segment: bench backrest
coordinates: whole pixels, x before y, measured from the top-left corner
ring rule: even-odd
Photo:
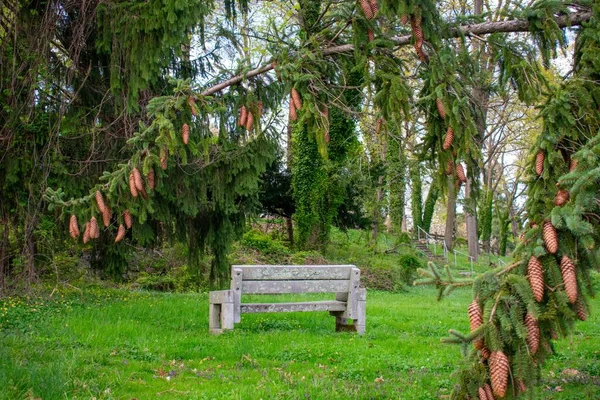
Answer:
[[[353,265],[282,265],[278,266],[270,265],[232,265],[232,290],[246,294],[314,293],[345,292],[351,292],[353,288],[358,289],[358,283],[360,279],[360,271]]]

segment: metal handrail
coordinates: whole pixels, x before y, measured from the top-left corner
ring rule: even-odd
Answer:
[[[469,258],[471,266],[471,273],[474,274],[474,266],[473,268],[474,257],[462,252],[455,250],[453,250],[454,253],[455,267],[457,267],[457,253],[460,254],[461,254]]]
[[[424,234],[425,241],[426,240],[433,240],[434,248],[434,255],[437,255],[437,248],[436,239],[427,232],[422,228],[419,226],[417,226],[417,232],[419,242],[421,239],[421,230]]]

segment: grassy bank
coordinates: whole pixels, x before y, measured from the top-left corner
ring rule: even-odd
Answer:
[[[0,325],[2,329],[0,352],[0,399],[40,398],[152,399],[156,398],[199,399],[293,399],[297,398],[326,399],[371,398],[437,399],[449,393],[453,383],[451,374],[461,356],[458,347],[439,344],[449,328],[469,330],[465,311],[470,298],[470,290],[461,290],[439,303],[435,302],[435,291],[429,288],[413,288],[404,293],[368,292],[367,333],[363,338],[350,333],[335,333],[332,318],[325,313],[245,315],[234,331],[218,337],[208,335],[208,303],[206,294],[181,294],[138,292],[115,289],[89,288],[82,292],[58,293],[45,300],[6,299],[0,303]],[[574,335],[557,343],[557,353],[543,371],[544,385],[535,394],[534,398],[561,399],[598,399],[600,395],[600,319],[596,313],[585,322],[577,325]],[[592,300],[594,311],[599,309],[600,301]]]

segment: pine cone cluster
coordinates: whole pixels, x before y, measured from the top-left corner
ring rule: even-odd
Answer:
[[[185,122],[182,126],[182,139],[184,144],[187,145],[189,141],[190,129],[189,125],[186,123]]]
[[[565,290],[570,303],[575,304],[578,296],[577,291],[577,282],[575,265],[569,257],[565,255],[561,260],[560,267],[564,285],[565,285]]]
[[[453,160],[448,160],[446,165],[445,174],[448,175],[448,176],[453,174],[454,172],[454,165],[452,161]]]
[[[532,354],[536,354],[539,346],[540,335],[540,331],[537,319],[536,319],[529,313],[527,313],[524,321],[527,329],[528,335],[526,341],[530,351]]]
[[[449,126],[447,129],[443,145],[443,150],[447,150],[452,146],[454,139],[455,134],[454,133],[453,129]]]
[[[75,215],[71,215],[69,225],[69,231],[70,235],[73,239],[77,239],[79,237],[80,233],[80,232],[77,219]]]
[[[445,108],[443,102],[441,98],[436,98],[436,104],[438,112],[441,118],[444,119],[446,118],[446,113]]]
[[[568,202],[570,198],[570,196],[569,191],[565,190],[559,190],[555,198],[554,203],[557,206],[562,206]]]
[[[252,112],[248,112],[246,123],[245,127],[247,131],[251,131],[254,125],[254,117]]]
[[[535,168],[537,175],[542,175],[544,168],[545,155],[544,151],[540,150],[537,154],[535,160]]]
[[[289,112],[290,118],[292,121],[296,121],[298,117],[297,113],[302,107],[302,103],[300,95],[296,89],[292,87],[290,98],[290,103]]]
[[[427,62],[427,56],[423,50],[424,36],[421,24],[421,18],[416,16],[411,16],[411,26],[413,34],[415,38],[415,42],[414,46],[416,51],[419,58],[422,62]]]
[[[550,220],[545,220],[543,224],[543,240],[545,245],[547,249],[551,254],[555,254],[558,249],[558,238],[556,230],[552,224]]]
[[[470,331],[473,332],[481,326],[483,322],[483,314],[481,309],[476,299],[474,299],[471,303],[468,308],[468,312],[470,323]],[[483,339],[479,339],[474,342],[474,347],[481,350],[483,347]]]
[[[129,186],[132,197],[136,198],[138,195],[138,191],[135,184],[135,181],[133,173],[130,173],[129,178]]]
[[[489,384],[486,383],[484,386],[479,388],[478,391],[479,396],[480,400],[495,400],[495,399],[492,393],[492,390]]]
[[[240,109],[239,113],[238,122],[238,126],[240,126],[241,127],[246,125],[247,117],[248,113],[247,109],[245,105],[243,105]]]
[[[501,351],[496,351],[491,353],[489,360],[490,375],[493,394],[501,398],[505,396],[508,381],[509,371],[509,361],[507,356]]]
[[[534,256],[531,256],[528,265],[528,277],[533,294],[534,298],[538,303],[542,301],[544,293],[544,283],[542,265],[540,261]]]
[[[364,14],[365,14],[365,17],[369,20],[373,19],[373,18],[378,11],[378,7],[377,0],[360,0],[360,4]]]

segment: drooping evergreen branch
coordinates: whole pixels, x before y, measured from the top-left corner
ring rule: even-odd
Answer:
[[[524,19],[514,19],[512,20],[490,22],[468,25],[463,25],[459,27],[451,29],[443,35],[443,38],[455,38],[463,36],[475,35],[480,36],[495,33],[528,32],[533,30],[529,21]],[[222,82],[208,88],[199,94],[202,96],[210,96],[228,87],[241,82],[248,78],[254,77],[268,72],[276,68],[272,60],[269,63],[241,74],[232,77]],[[561,15],[554,18],[556,25],[560,28],[579,26],[591,19],[592,11],[581,11],[572,13],[568,15]],[[352,44],[344,44],[323,49],[320,53],[324,56],[353,52],[356,47]],[[412,35],[405,35],[393,38],[394,43],[398,46],[403,46],[411,44],[413,37]]]

